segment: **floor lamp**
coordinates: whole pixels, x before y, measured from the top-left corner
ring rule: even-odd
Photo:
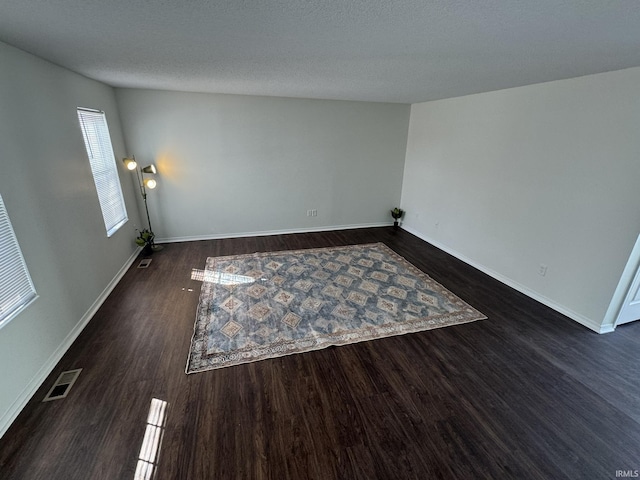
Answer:
[[[157,185],[156,179],[150,178],[144,178],[144,173],[155,175],[157,172],[155,165],[151,164],[143,168],[138,166],[134,156],[126,158],[122,159],[128,171],[135,170],[141,195],[144,201],[146,215],[149,228],[149,232],[151,236],[150,245],[152,251],[161,250],[163,247],[154,243],[155,234],[152,229],[148,208],[147,199],[147,193],[146,189],[154,189]]]

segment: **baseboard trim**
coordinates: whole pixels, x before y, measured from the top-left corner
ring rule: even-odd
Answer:
[[[123,266],[118,272],[57,348],[34,376],[5,414],[0,419],[0,439],[3,436],[32,397],[44,382],[73,343],[92,318],[139,255],[141,249],[139,246],[127,260]]]
[[[393,223],[385,222],[382,223],[358,224],[349,225],[327,226],[308,228],[302,228],[278,230],[247,232],[241,232],[221,234],[212,234],[178,237],[170,237],[156,238],[155,243],[167,243],[209,240],[233,238],[253,237],[275,235],[321,232],[326,231],[382,227],[391,226]]]
[[[615,330],[613,325],[602,325],[595,322],[589,318],[582,315],[523,285],[477,262],[433,239],[410,227],[402,226],[401,228],[438,248],[506,285],[564,315],[595,332],[600,334],[609,333]]]

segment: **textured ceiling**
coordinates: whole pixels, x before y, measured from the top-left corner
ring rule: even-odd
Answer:
[[[457,96],[631,67],[640,65],[640,2],[636,0],[441,0],[54,0],[1,0],[0,5],[0,40],[112,86],[259,95],[412,103]]]

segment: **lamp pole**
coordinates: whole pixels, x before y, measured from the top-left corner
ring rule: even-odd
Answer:
[[[141,194],[144,201],[146,214],[149,228],[149,232],[153,235],[153,231],[151,225],[150,219],[147,202],[147,196],[146,189],[144,185],[142,169],[141,166],[139,169],[135,169],[138,177]]]

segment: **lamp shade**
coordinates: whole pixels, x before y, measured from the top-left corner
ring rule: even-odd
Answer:
[[[149,189],[153,189],[155,188],[157,184],[156,180],[152,179],[145,179],[144,182],[145,187]]]
[[[125,158],[124,157],[123,162],[128,170],[134,170],[137,166],[137,164],[134,158]]]
[[[155,165],[152,164],[142,168],[142,172],[149,174],[156,174],[157,172]]]

